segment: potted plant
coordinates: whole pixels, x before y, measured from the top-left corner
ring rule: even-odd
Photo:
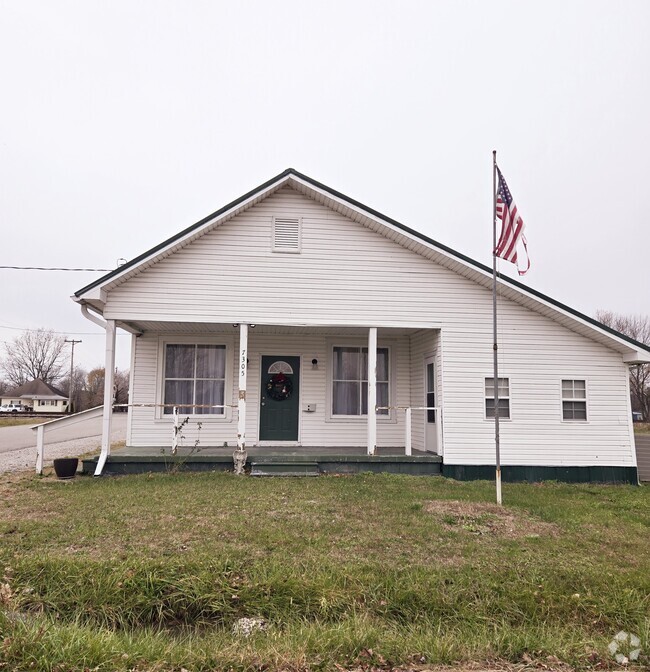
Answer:
[[[70,479],[75,476],[78,466],[79,461],[77,457],[71,458],[58,458],[53,460],[54,469],[56,474],[59,479]]]

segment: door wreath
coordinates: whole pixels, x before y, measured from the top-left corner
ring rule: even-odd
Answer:
[[[272,376],[268,381],[266,387],[266,393],[268,397],[276,401],[283,401],[291,397],[293,388],[292,381],[284,374],[280,372]]]

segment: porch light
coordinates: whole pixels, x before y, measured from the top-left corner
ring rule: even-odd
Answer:
[[[312,365],[312,369],[314,370],[318,369],[318,360],[315,358],[311,360]]]

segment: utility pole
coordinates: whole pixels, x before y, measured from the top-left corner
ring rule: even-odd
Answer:
[[[67,339],[63,342],[71,344],[71,357],[69,387],[69,394],[68,413],[72,413],[73,384],[74,357],[74,352],[75,344],[82,343],[82,340]]]

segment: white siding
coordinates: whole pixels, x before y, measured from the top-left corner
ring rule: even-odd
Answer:
[[[499,303],[499,375],[510,379],[511,419],[500,422],[502,464],[526,465],[610,465],[633,466],[633,448],[629,436],[627,369],[618,354],[518,305],[508,302]],[[481,308],[477,303],[472,320],[450,324],[444,333],[444,396],[445,463],[453,464],[494,464],[494,424],[484,417],[484,378],[493,376],[489,308],[486,300]],[[586,379],[588,422],[562,421],[561,383],[563,379]]]
[[[367,446],[367,417],[339,419],[331,418],[329,411],[331,347],[336,344],[351,344],[366,345],[367,341],[354,337],[336,337],[321,335],[301,336],[262,334],[254,329],[249,329],[246,435],[247,445],[255,445],[258,440],[260,393],[261,376],[260,367],[262,355],[301,356],[300,404],[316,403],[316,411],[312,413],[300,411],[299,439],[302,446]],[[160,400],[159,390],[161,370],[160,340],[157,335],[144,335],[136,340],[133,393],[132,404],[150,404]],[[171,417],[157,419],[154,408],[132,408],[131,431],[126,443],[131,446],[169,446],[171,442]],[[409,404],[409,338],[385,339],[379,337],[379,346],[389,346],[391,355],[391,404],[404,406]],[[237,434],[236,409],[232,409],[227,419],[198,418],[203,423],[199,436],[194,419],[184,429],[185,445],[191,446],[198,435],[202,446],[221,446],[226,442],[234,448]],[[378,445],[384,447],[404,446],[404,411],[393,411],[390,419],[378,419]],[[227,388],[228,403],[235,405],[237,401],[237,389]],[[226,340],[217,334],[213,342],[237,346],[237,339]],[[236,381],[234,357],[230,357],[232,379]],[[318,359],[317,369],[312,368],[311,359]],[[165,339],[173,341],[175,337],[166,334]]]
[[[436,290],[442,284],[452,291],[460,291],[467,281],[311,200],[288,187],[116,288],[108,294],[104,317],[128,320],[182,320],[217,323],[245,321],[255,323],[383,324],[388,321],[408,326],[434,320],[442,303],[451,300]],[[298,254],[273,253],[272,248],[272,224],[274,216],[302,216],[302,251]]]
[[[491,464],[494,460],[493,422],[484,418],[484,378],[492,375],[491,293],[485,288],[332,211],[287,187],[109,292],[104,314],[107,319],[219,323],[351,325],[439,326],[438,401],[443,407],[444,461],[450,464]],[[500,373],[510,379],[512,420],[502,422],[502,464],[535,465],[634,465],[626,384],[627,369],[618,353],[504,297],[499,301]],[[258,352],[303,354],[303,400],[319,404],[316,414],[301,413],[301,436],[303,445],[365,445],[366,422],[333,422],[326,420],[327,367],[311,372],[311,358],[328,363],[328,339],[321,336],[263,338],[251,329],[250,378],[248,428],[249,442],[257,436]],[[400,340],[398,351],[398,404],[421,403],[422,366],[418,360],[424,346],[419,336]],[[138,339],[135,372],[134,401],[151,399],[156,392],[157,340],[146,335]],[[562,378],[587,379],[589,422],[562,422],[560,384]],[[272,217],[302,217],[300,254],[272,253]],[[133,417],[131,445],[168,445],[169,423],[154,422],[142,410]],[[231,423],[205,423],[201,441],[208,446],[234,441]],[[379,445],[403,445],[403,412],[393,424],[378,423]],[[421,431],[414,422],[414,446],[422,445]]]

